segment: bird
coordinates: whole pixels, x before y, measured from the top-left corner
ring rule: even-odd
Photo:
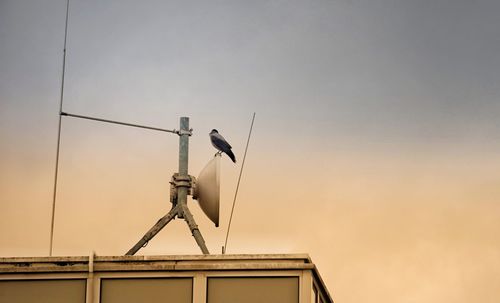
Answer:
[[[212,145],[218,150],[218,154],[221,154],[222,152],[226,153],[233,162],[236,163],[236,159],[231,149],[232,148],[230,144],[226,141],[222,135],[220,135],[216,129],[212,129],[212,130],[209,135],[211,140]]]

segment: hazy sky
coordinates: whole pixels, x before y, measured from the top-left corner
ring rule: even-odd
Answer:
[[[220,254],[252,114],[257,113],[228,246],[228,253],[310,253],[337,302],[498,302],[500,279],[500,1],[433,0],[191,1],[70,1],[63,111],[170,129],[178,128],[180,116],[189,116],[194,133],[190,140],[190,174],[196,176],[215,152],[207,137],[214,127],[232,144],[238,161],[236,166],[226,157],[222,162],[221,228],[216,229],[193,201],[189,203],[211,252]],[[0,256],[44,256],[48,253],[63,48],[66,1],[0,1]],[[62,121],[61,147],[54,244],[54,255],[121,255],[134,245],[153,224],[170,209],[168,181],[177,168],[178,136],[65,117]],[[200,254],[185,223],[177,219],[160,232],[139,254]]]

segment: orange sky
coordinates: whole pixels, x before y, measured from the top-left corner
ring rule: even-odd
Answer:
[[[471,300],[493,302],[495,290],[499,286],[500,248],[496,238],[499,227],[500,167],[498,155],[477,152],[448,152],[398,151],[344,152],[335,154],[317,153],[308,160],[298,153],[283,155],[277,151],[262,152],[263,143],[257,126],[249,152],[228,246],[228,253],[283,253],[308,252],[317,264],[336,300],[354,302],[367,300],[369,296],[383,297],[385,302],[396,302],[400,300],[433,302]],[[63,152],[57,208],[54,255],[84,255],[92,250],[101,255],[122,255],[169,209],[168,194],[168,172],[175,164],[143,158],[144,154],[160,156],[133,145],[134,139],[114,137],[120,145],[129,145],[128,154],[117,158],[119,145],[97,153],[82,147],[72,156],[68,148]],[[33,166],[23,161],[27,168],[23,170],[18,162],[3,166],[12,173],[8,180],[2,179],[2,256],[47,255],[51,179],[47,176],[33,176]],[[222,158],[222,207],[221,228],[216,229],[202,213],[194,201],[189,203],[211,252],[219,253],[224,240],[230,207],[238,170],[227,158]],[[184,222],[177,220],[169,224],[139,254],[198,254],[199,250]],[[192,171],[198,171],[213,152],[205,139],[205,157],[198,151],[191,159]],[[242,150],[244,141],[235,144],[235,150]],[[173,136],[171,147],[175,156],[176,140]],[[87,142],[91,146],[97,143],[90,137]],[[144,135],[156,139],[162,135]],[[168,144],[157,144],[165,149]],[[33,181],[29,184],[25,183],[26,178]]]

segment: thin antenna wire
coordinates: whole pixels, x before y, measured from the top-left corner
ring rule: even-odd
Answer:
[[[108,123],[121,125],[140,128],[158,131],[168,132],[170,133],[179,134],[180,132],[181,131],[171,130],[161,128],[146,126],[141,125],[122,122],[110,120],[105,119],[79,115],[67,113],[65,112],[61,112],[61,116],[65,116],[77,118],[90,120]]]
[[[251,124],[247,141],[243,159],[237,183],[237,185],[233,201],[227,232],[225,240],[225,243],[223,247],[222,253],[225,254],[227,247],[228,238],[230,230],[232,219],[238,192],[239,187],[243,169],[244,167],[246,156],[251,135],[253,127],[255,117],[255,113],[254,111]]]
[[[61,128],[62,116],[61,116],[63,105],[64,90],[65,70],[66,55],[67,35],[68,26],[69,4],[69,0],[67,0],[66,7],[65,27],[64,36],[63,61],[62,59],[62,72],[61,83],[60,100],[59,113],[57,142],[56,153],[55,169],[54,180],[53,197],[52,204],[51,221],[50,236],[50,243],[49,256],[52,256],[53,246],[54,225],[55,221],[55,211],[57,191],[58,170],[59,164],[59,158],[61,135]]]

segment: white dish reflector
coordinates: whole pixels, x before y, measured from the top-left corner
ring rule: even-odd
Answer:
[[[218,228],[219,224],[220,184],[220,155],[216,155],[203,169],[200,173],[196,181],[196,184],[194,188],[193,198],[198,201],[201,208],[206,215]]]

